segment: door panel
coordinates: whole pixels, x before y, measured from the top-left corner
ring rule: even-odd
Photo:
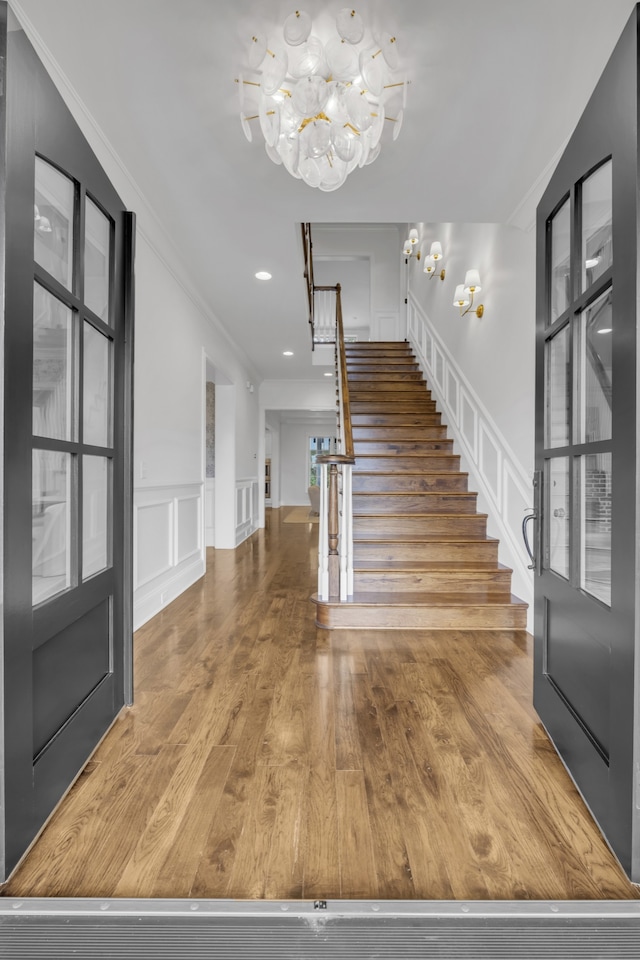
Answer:
[[[637,759],[635,732],[637,617],[636,609],[637,473],[636,419],[637,177],[638,12],[636,8],[538,207],[536,409],[536,475],[543,477],[538,522],[543,551],[535,573],[535,706],[556,747],[613,850],[632,879],[640,880],[634,769]]]
[[[10,28],[6,38],[6,107],[4,261],[6,284],[4,356],[5,383],[4,416],[4,777],[7,784],[4,829],[4,874],[10,872],[130,695],[131,660],[131,414],[133,222],[9,10]],[[6,4],[0,4],[0,16],[7,17]]]

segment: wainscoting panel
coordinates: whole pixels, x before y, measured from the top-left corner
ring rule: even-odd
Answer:
[[[501,455],[497,445],[494,441],[486,423],[481,420],[479,433],[480,437],[480,466],[483,477],[491,492],[493,500],[497,505],[501,505],[501,488],[500,479]]]
[[[199,494],[195,496],[177,498],[176,525],[176,539],[177,547],[176,566],[200,551],[201,545],[201,524],[200,511],[202,499]]]
[[[207,478],[205,486],[205,545],[212,548],[215,544],[215,478]]]
[[[477,489],[480,495],[480,506],[489,512],[489,527],[496,530],[491,534],[500,538],[500,559],[514,569],[514,591],[531,606],[533,598],[532,576],[528,568],[529,560],[522,541],[521,526],[526,509],[531,507],[533,499],[532,479],[522,467],[505,439],[442,341],[416,299],[410,293],[408,308],[408,335],[428,383],[462,455],[464,466],[470,472],[470,488]]]
[[[134,493],[134,630],[142,625],[205,573],[203,483],[138,487]]]
[[[236,482],[236,546],[241,543],[255,532],[258,527],[258,512],[259,494],[258,481],[256,477],[242,479]]]
[[[164,499],[134,505],[135,529],[135,542],[145,544],[142,551],[136,550],[135,577],[135,589],[143,586],[170,570],[173,565],[173,501]]]
[[[474,462],[477,455],[477,412],[472,402],[467,395],[465,390],[462,388],[462,398],[461,403],[462,413],[461,428],[464,439],[472,455]]]

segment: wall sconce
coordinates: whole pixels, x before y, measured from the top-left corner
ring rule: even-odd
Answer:
[[[481,291],[480,277],[478,269],[471,269],[466,272],[465,278],[465,282],[456,286],[453,305],[460,308],[460,317],[466,316],[470,312],[475,314],[479,319],[483,317],[484,307],[481,303],[475,309],[473,308],[474,296]]]
[[[414,256],[417,260],[421,260],[421,253],[419,247],[419,235],[417,229],[411,229],[408,237],[403,246],[403,255],[408,259]]]
[[[432,280],[435,276],[439,276],[440,280],[444,281],[447,272],[443,269],[438,272],[437,267],[443,256],[442,246],[440,242],[434,241],[431,245],[429,256],[425,258],[424,274],[425,272],[428,276]]]

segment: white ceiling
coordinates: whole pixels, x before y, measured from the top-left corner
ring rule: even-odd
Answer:
[[[244,63],[243,43],[259,17],[272,32],[295,5],[277,0],[15,0],[14,8],[62,71],[160,219],[199,294],[249,356],[260,378],[321,378],[324,370],[311,365],[298,223],[487,221],[528,225],[539,194],[562,147],[574,127],[635,4],[630,0],[372,0],[356,8],[393,21],[412,82],[403,130],[397,142],[385,141],[380,157],[371,165],[355,171],[335,194],[315,191],[268,161],[259,136],[249,145],[240,130],[235,80]],[[305,0],[304,8],[313,15],[342,8],[344,0]],[[259,268],[271,271],[274,280],[262,284],[252,276]],[[295,358],[283,358],[283,349],[294,350]]]

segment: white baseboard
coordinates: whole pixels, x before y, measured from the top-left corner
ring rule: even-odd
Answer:
[[[198,555],[193,558],[185,560],[180,566],[146,584],[135,592],[134,599],[134,631],[153,617],[199,579],[204,576],[206,564],[202,556]]]

